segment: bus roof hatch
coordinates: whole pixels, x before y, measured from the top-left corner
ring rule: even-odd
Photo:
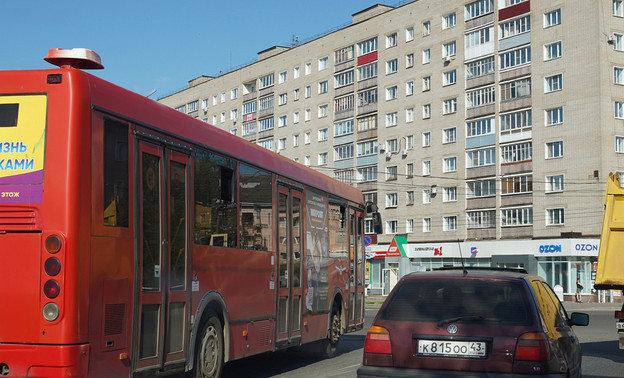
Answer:
[[[43,59],[46,61],[54,65],[64,68],[91,69],[103,69],[104,67],[101,62],[101,58],[98,54],[91,50],[83,48],[64,49],[60,48],[53,48],[48,50],[48,55]]]

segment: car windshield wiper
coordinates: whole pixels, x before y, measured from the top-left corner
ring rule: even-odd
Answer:
[[[460,321],[468,321],[491,322],[499,322],[502,320],[498,318],[487,318],[483,316],[477,315],[473,315],[471,316],[462,316],[441,320],[438,323],[438,328],[445,324],[449,324],[454,323]]]

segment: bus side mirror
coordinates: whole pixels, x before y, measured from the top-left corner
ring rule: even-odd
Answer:
[[[380,212],[376,212],[372,214],[373,227],[374,233],[378,234],[382,234],[383,233],[382,220]]]

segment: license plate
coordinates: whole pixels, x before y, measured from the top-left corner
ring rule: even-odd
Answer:
[[[486,342],[474,341],[452,341],[430,340],[422,340],[418,340],[418,355],[427,356],[453,357],[464,358],[486,358]]]
[[[616,329],[620,330],[624,330],[624,322],[616,322]]]

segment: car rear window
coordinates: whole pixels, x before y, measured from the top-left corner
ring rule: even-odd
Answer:
[[[459,322],[482,322],[505,325],[528,325],[532,322],[529,305],[524,287],[519,281],[484,279],[465,279],[417,278],[404,280],[393,293],[381,315],[381,320],[402,321],[441,322],[453,319]]]

